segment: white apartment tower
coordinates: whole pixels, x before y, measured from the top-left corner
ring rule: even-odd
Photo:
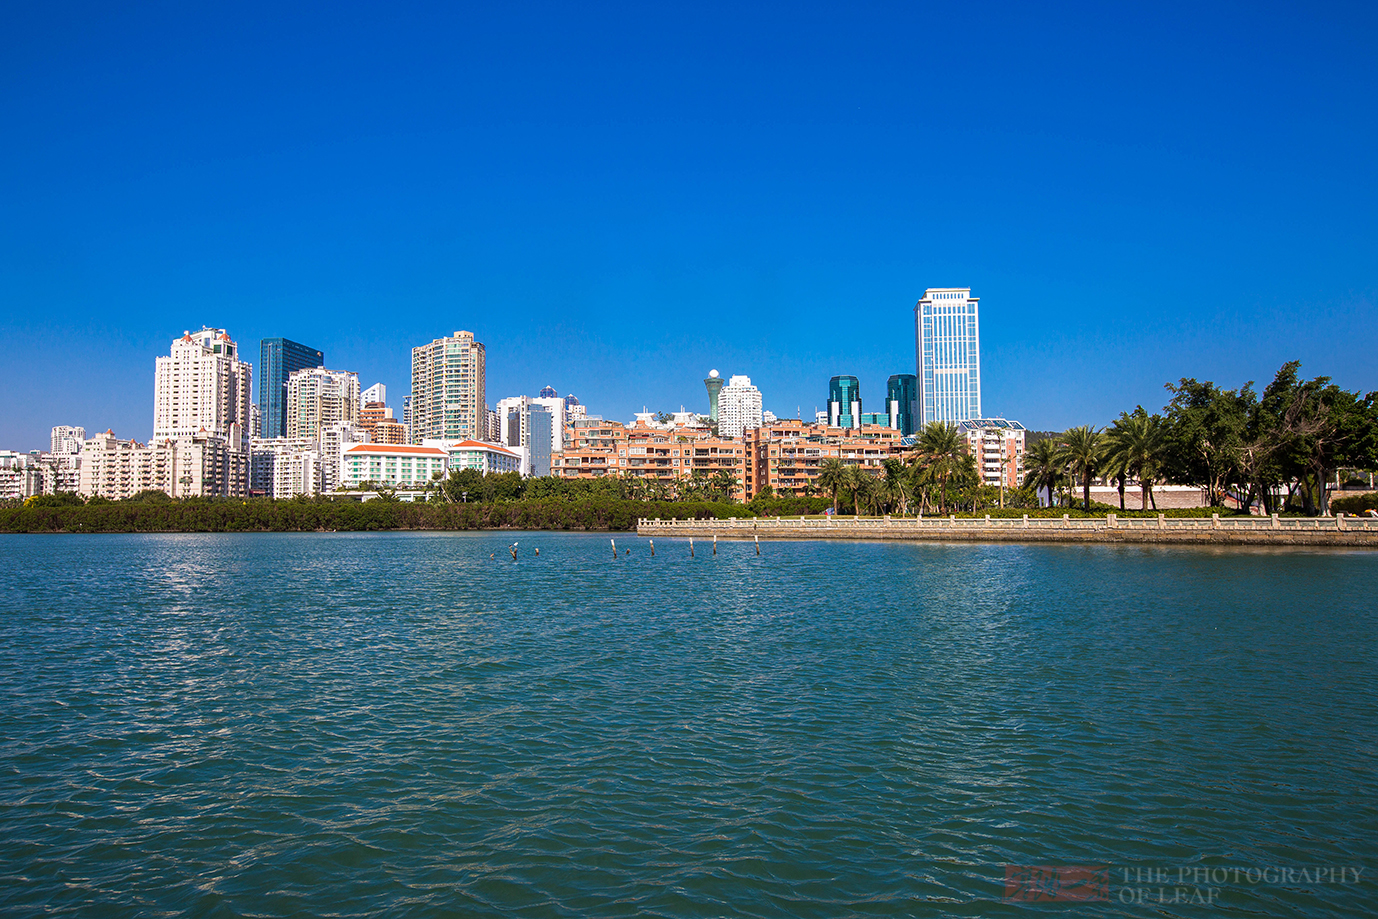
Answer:
[[[252,366],[238,359],[236,345],[224,329],[203,328],[195,333],[188,332],[172,343],[170,356],[156,358],[154,440],[190,438],[207,434],[227,439],[230,450],[247,451],[250,434]]]
[[[937,421],[952,423],[981,418],[978,298],[970,297],[970,288],[931,288],[915,306],[916,340],[916,364],[919,392],[919,426]]]
[[[51,453],[66,455],[78,454],[82,452],[86,436],[85,428],[78,426],[64,426],[54,426],[51,430]]]
[[[452,337],[439,339],[412,349],[412,388],[408,410],[404,407],[404,421],[408,424],[412,443],[417,444],[428,438],[452,440],[485,439],[487,425],[485,379],[485,350],[470,331],[456,331]]]
[[[758,388],[751,384],[750,377],[743,375],[734,375],[720,391],[718,399],[718,414],[719,436],[725,438],[736,438],[741,436],[745,430],[760,428],[763,422],[762,397]]]
[[[316,437],[320,430],[338,423],[357,424],[359,420],[360,400],[358,377],[356,373],[318,368],[308,368],[292,372],[287,381],[285,407],[286,437],[290,439]]]

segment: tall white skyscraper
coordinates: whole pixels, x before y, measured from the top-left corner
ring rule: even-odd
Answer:
[[[916,363],[919,386],[920,425],[938,421],[953,423],[965,420],[982,418],[980,380],[978,298],[970,297],[970,288],[931,288],[915,306],[916,336]]]
[[[763,422],[762,397],[758,388],[751,384],[750,377],[743,375],[733,375],[718,395],[718,414],[719,436],[726,438],[740,437],[745,430],[761,427]]]
[[[227,439],[230,450],[246,452],[251,431],[252,365],[238,359],[236,344],[223,329],[203,328],[195,333],[188,332],[173,342],[170,356],[156,358],[154,440],[192,438],[203,432]]]
[[[386,386],[382,383],[375,383],[364,391],[360,399],[361,405],[366,405],[369,403],[386,403]]]

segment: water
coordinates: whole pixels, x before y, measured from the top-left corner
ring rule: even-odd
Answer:
[[[1067,909],[1005,900],[1006,865],[1109,865],[1108,902],[1072,908],[1100,915],[1362,915],[1375,907],[1378,554],[1113,547],[797,542],[698,546],[693,560],[684,542],[617,537],[633,554],[613,561],[607,536],[478,533],[4,537],[0,575],[0,913],[21,915],[790,916],[1042,915]],[[1359,883],[1277,874],[1214,883],[1194,869],[1362,869]],[[1184,870],[1187,887],[1211,902],[1170,902]]]

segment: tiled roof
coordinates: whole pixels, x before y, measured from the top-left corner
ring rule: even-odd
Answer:
[[[447,455],[445,451],[436,448],[412,445],[396,445],[369,443],[362,443],[349,446],[344,452],[351,454],[409,454],[414,455],[443,457]]]
[[[515,458],[520,455],[502,445],[471,440],[466,440],[449,444],[448,449],[452,451],[459,450],[468,450],[479,449],[502,453]]]

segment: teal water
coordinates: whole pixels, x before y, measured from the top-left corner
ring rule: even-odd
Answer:
[[[1374,912],[1378,843],[1378,554],[1111,547],[800,542],[719,545],[658,542],[652,559],[642,538],[617,537],[633,553],[613,561],[607,536],[471,533],[3,537],[0,552],[0,914],[110,916],[706,916],[1143,915],[1357,916]],[[1006,865],[1109,865],[1108,902],[1065,907],[1005,901]],[[1193,870],[1318,868],[1362,871],[1211,883]],[[1187,889],[1217,887],[1210,902],[1171,902],[1184,869]]]

